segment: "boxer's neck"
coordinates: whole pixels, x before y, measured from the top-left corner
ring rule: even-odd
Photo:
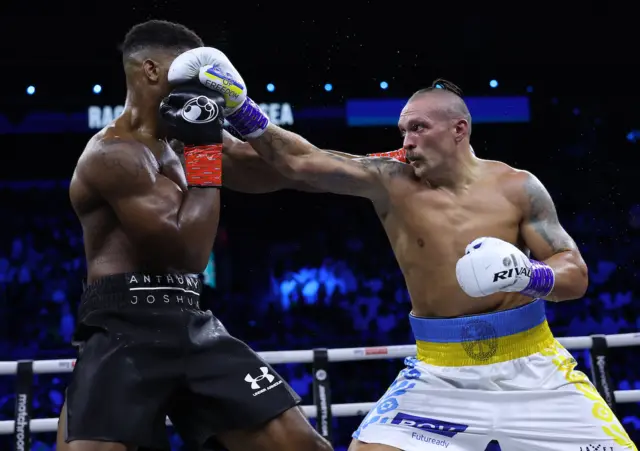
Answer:
[[[156,93],[142,90],[128,89],[124,107],[123,116],[126,114],[130,119],[130,129],[159,138],[162,133],[159,127],[159,107],[161,99]]]
[[[470,184],[477,178],[477,172],[479,160],[475,155],[469,143],[467,142],[461,146],[459,150],[451,155],[447,160],[446,164],[437,170],[425,175],[424,181],[433,187],[440,187],[449,189],[455,191],[466,188]]]

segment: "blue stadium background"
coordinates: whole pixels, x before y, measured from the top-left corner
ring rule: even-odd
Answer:
[[[171,1],[118,11],[125,19],[104,21],[96,6],[48,6],[36,17],[23,5],[11,5],[0,20],[0,33],[8,45],[0,62],[4,76],[0,109],[0,194],[0,322],[0,360],[75,357],[69,344],[85,272],[81,230],[68,202],[67,185],[76,160],[95,125],[108,118],[124,100],[124,87],[116,48],[130,25],[151,17],[180,21],[194,28],[208,44],[226,51],[243,74],[253,97],[268,107],[274,119],[321,146],[359,154],[396,149],[402,144],[393,123],[400,100],[442,76],[462,86],[476,120],[472,142],[479,157],[494,159],[534,172],[548,188],[556,202],[562,223],[576,239],[590,268],[590,289],[583,300],[547,305],[553,332],[560,337],[633,332],[640,330],[637,287],[640,217],[637,182],[640,120],[636,65],[626,57],[632,53],[630,30],[623,19],[585,11],[579,25],[547,17],[543,28],[532,19],[460,18],[454,24],[404,12],[396,17],[398,28],[393,28],[385,11],[343,6],[337,18],[316,6],[304,18],[288,19],[289,9],[256,5],[241,22],[221,17],[217,6],[191,15],[180,3]],[[282,192],[266,195],[245,195],[224,190],[222,222],[207,280],[206,303],[233,333],[259,351],[411,343],[408,321],[409,302],[401,274],[370,204],[360,199],[321,194]],[[401,360],[332,364],[334,403],[376,401],[401,368]],[[34,418],[57,417],[68,375],[36,376]],[[640,367],[636,348],[611,349],[613,379],[617,389],[640,389]],[[307,404],[311,404],[311,377],[308,365],[281,365],[277,367]],[[635,442],[640,441],[640,405],[623,403],[617,411]],[[0,378],[0,419],[13,419],[14,377]],[[345,449],[361,418],[334,419],[336,449]],[[32,450],[53,450],[54,433],[36,435]],[[583,370],[590,371],[586,352],[574,352]],[[11,448],[7,437],[0,437],[1,449]],[[23,23],[39,33],[20,33]],[[437,18],[448,13],[432,11]]]

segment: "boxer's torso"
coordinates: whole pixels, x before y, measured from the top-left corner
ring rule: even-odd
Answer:
[[[194,272],[194,268],[173,267],[149,257],[148,250],[142,245],[130,239],[125,232],[112,208],[91,185],[91,181],[79,176],[76,169],[70,183],[70,197],[72,205],[82,225],[89,282],[108,275],[129,272],[167,273],[172,272]],[[187,186],[183,168],[178,156],[166,142],[155,138],[149,135],[128,130],[116,121],[94,136],[87,145],[79,161],[88,153],[102,150],[102,143],[112,140],[122,140],[126,146],[127,141],[144,145],[144,150],[139,146],[131,146],[131,152],[146,151],[148,164],[135,168],[122,167],[104,168],[112,176],[117,178],[128,177],[135,177],[137,171],[155,171],[170,179],[175,185],[175,189],[187,193]],[[218,211],[207,233],[216,235],[219,216],[219,201],[216,207]],[[208,242],[211,238],[203,236],[203,242]]]
[[[517,171],[501,163],[488,161],[482,161],[482,175],[465,190],[458,192],[430,188],[410,177],[396,178],[389,187],[390,205],[384,212],[377,209],[405,279],[412,301],[413,313],[418,316],[436,316],[449,317],[480,313],[511,308],[528,303],[531,299],[516,293],[499,293],[483,298],[470,298],[459,287],[455,272],[457,260],[464,255],[465,247],[475,239],[484,236],[496,237],[513,244],[526,251],[520,236],[520,225],[523,213],[517,202],[517,186],[510,180]]]

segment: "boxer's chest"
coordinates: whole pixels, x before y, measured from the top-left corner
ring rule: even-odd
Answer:
[[[186,178],[183,165],[178,155],[170,146],[165,143],[162,147],[161,145],[154,154],[158,165],[159,172],[177,184],[183,191],[187,190]]]
[[[467,245],[477,237],[491,236],[519,245],[519,226],[522,216],[518,208],[497,190],[480,187],[472,191],[455,195],[446,192],[420,191],[406,195],[394,202],[394,206],[384,221],[385,228],[400,264],[408,269],[412,267],[419,267],[424,271],[430,268],[435,271],[441,268],[454,269],[456,261],[462,256]]]

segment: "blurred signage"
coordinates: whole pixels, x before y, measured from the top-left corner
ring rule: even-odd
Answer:
[[[122,113],[124,106],[120,105],[116,106],[110,106],[90,106],[88,109],[88,128],[92,130],[97,130],[101,129],[110,123]],[[274,124],[284,126],[293,125],[294,121],[292,108],[290,104],[286,103],[261,103],[260,107]]]
[[[107,125],[122,113],[123,105],[93,105],[82,111],[72,113],[53,111],[29,111],[22,115],[11,114],[11,120],[9,115],[0,113],[0,134],[69,133],[93,133]],[[400,112],[406,103],[406,99],[395,98],[387,99],[349,99],[341,105],[295,107],[295,124],[310,123],[315,125],[322,124],[333,127],[377,127],[396,126]],[[529,101],[528,97],[467,97],[465,100],[471,112],[474,124],[526,123],[530,121]],[[261,103],[260,106],[274,124],[286,127],[294,125],[294,113],[292,105],[286,102]]]
[[[465,101],[470,111],[474,124],[483,123],[507,123],[530,122],[529,98],[522,96],[513,97],[465,97]],[[406,99],[353,99],[347,101],[346,108],[347,124],[352,127],[397,126],[399,116],[406,103]]]

